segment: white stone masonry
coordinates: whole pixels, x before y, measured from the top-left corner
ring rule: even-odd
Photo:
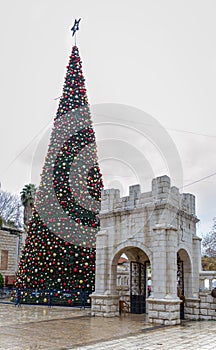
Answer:
[[[152,293],[150,298],[146,298],[150,321],[163,324],[178,324],[180,315],[180,300],[177,294],[177,253],[184,263],[184,297],[193,298],[198,296],[199,263],[196,262],[201,260],[200,245],[200,240],[196,235],[196,225],[198,221],[195,211],[195,196],[189,193],[181,194],[176,186],[171,187],[170,178],[166,175],[153,179],[151,191],[142,194],[139,185],[129,186],[129,196],[121,197],[118,189],[104,190],[102,196],[102,206],[100,215],[101,223],[101,229],[97,236],[96,247],[96,285],[95,292],[92,296],[92,314],[104,316],[117,315],[118,311],[117,265],[119,258],[124,251],[130,261],[138,262],[143,264],[150,263],[152,274]],[[108,299],[112,308],[107,306]]]

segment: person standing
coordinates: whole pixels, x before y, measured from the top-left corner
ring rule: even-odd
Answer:
[[[21,304],[22,292],[19,288],[17,291],[17,297],[16,301],[15,306],[21,307]]]
[[[81,304],[80,309],[81,311],[82,307],[85,309],[86,299],[86,294],[85,289],[82,289],[81,292]]]
[[[48,302],[48,306],[50,309],[52,305],[53,291],[50,291],[49,293]]]

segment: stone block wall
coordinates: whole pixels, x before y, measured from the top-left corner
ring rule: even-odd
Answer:
[[[0,271],[3,276],[3,277],[8,276],[15,276],[15,274],[17,270],[18,263],[19,245],[19,238],[16,234],[12,234],[8,231],[0,230]]]
[[[199,294],[199,299],[187,299],[185,303],[185,307],[184,309],[185,315],[185,319],[198,320],[216,320],[216,298],[212,297],[210,292],[202,293],[201,291]]]
[[[119,316],[119,295],[95,295],[93,294],[89,297],[91,297],[91,315],[93,316],[108,317],[112,317]]]
[[[101,213],[111,212],[110,211],[127,210],[141,207],[146,206],[153,209],[156,205],[166,203],[168,202],[175,207],[185,212],[190,215],[195,215],[195,196],[189,193],[180,194],[178,189],[174,186],[171,187],[171,182],[168,176],[164,175],[164,176],[159,177],[152,180],[152,188],[150,192],[141,193],[140,185],[134,185],[129,187],[129,196],[120,197],[120,192],[118,189],[114,189],[104,190],[102,194],[102,198]]]
[[[148,298],[147,303],[148,301],[148,319],[150,323],[152,323],[164,325],[175,325],[180,324],[180,300],[178,299],[174,300],[158,299],[154,299]]]

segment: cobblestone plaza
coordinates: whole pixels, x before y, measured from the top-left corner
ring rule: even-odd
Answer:
[[[80,310],[79,308],[61,307],[54,307],[50,308],[43,306],[22,305],[21,307],[16,307],[12,304],[0,303],[0,350],[38,350],[36,349],[51,350],[89,349],[142,349],[146,350],[167,349],[188,349],[192,350],[205,349],[215,349],[216,337],[216,321],[183,321],[181,325],[173,326],[154,326],[148,323],[144,315],[138,315],[126,314],[126,316],[111,318],[91,317],[90,313],[90,309]]]

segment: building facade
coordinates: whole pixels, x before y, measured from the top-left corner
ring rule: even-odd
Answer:
[[[7,286],[12,287],[16,272],[18,267],[18,263],[22,241],[22,231],[19,230],[15,228],[12,228],[8,226],[3,226],[0,230],[0,273],[3,275],[4,279],[5,286]]]

